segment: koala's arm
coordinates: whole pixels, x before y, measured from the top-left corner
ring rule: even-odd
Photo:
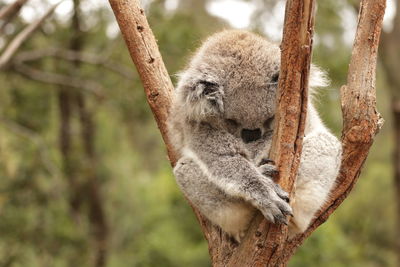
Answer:
[[[294,200],[292,203],[293,212],[294,216],[290,223],[289,234],[291,236],[305,231],[316,213],[322,206],[329,197],[329,193],[333,186],[339,171],[341,159],[341,145],[337,138],[324,128],[319,128],[306,135],[304,139],[301,159],[299,171],[296,183]]]
[[[274,184],[272,180],[264,176],[246,157],[244,149],[235,137],[222,130],[217,130],[206,124],[202,124],[192,128],[188,142],[182,152],[183,157],[190,158],[196,162],[211,184],[215,185],[216,187],[230,197],[239,198],[243,199],[248,202],[261,211],[266,218],[272,222],[281,223],[286,223],[286,215],[291,214],[291,207],[287,204],[288,194]]]

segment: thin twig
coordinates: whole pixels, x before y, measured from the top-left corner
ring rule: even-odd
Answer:
[[[43,139],[39,134],[28,128],[15,122],[14,122],[0,116],[0,121],[2,125],[3,125],[11,131],[16,134],[31,141],[33,143],[38,147],[40,157],[44,167],[46,168],[49,174],[53,177],[61,177],[61,172],[55,163],[51,160],[48,152],[49,148],[45,143]]]
[[[61,1],[51,7],[42,17],[33,23],[27,26],[11,41],[4,51],[0,56],[0,70],[2,70],[10,61],[13,56],[25,41],[36,31],[45,20],[46,19],[53,13],[56,8],[61,2]]]
[[[28,0],[16,0],[16,1],[8,5],[3,7],[0,11],[0,20],[4,21],[2,23],[1,29],[2,28],[18,13],[21,8],[27,1]],[[0,32],[1,34],[1,30]]]
[[[33,80],[51,84],[60,85],[74,88],[78,89],[82,89],[93,94],[98,97],[103,97],[105,91],[101,84],[94,81],[82,79],[70,76],[59,74],[54,73],[46,72],[32,68],[24,64],[18,63],[14,63],[13,67],[16,72],[21,74]]]
[[[85,52],[79,52],[72,50],[57,48],[50,47],[48,48],[28,51],[24,51],[19,53],[15,56],[15,61],[20,62],[25,62],[37,60],[46,57],[55,57],[70,61],[78,61],[90,64],[102,66],[128,79],[133,80],[133,71],[127,67],[123,65],[116,62],[111,61],[103,56],[91,53]]]

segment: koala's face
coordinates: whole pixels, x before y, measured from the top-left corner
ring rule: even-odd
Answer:
[[[240,138],[246,143],[255,141],[268,134],[272,133],[275,107],[275,100],[278,80],[280,60],[280,52],[279,47],[254,34],[240,31],[226,31],[213,36],[205,42],[191,62],[190,66],[183,74],[177,89],[182,99],[187,105],[187,111],[193,120],[206,121],[211,118],[218,121],[218,125]]]

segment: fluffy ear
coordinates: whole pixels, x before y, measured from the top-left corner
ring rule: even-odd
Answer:
[[[180,96],[180,100],[182,104],[183,102],[185,112],[188,118],[192,119],[197,120],[210,116],[215,116],[223,112],[224,109],[223,104],[223,91],[221,86],[214,82],[204,80],[200,80],[188,85],[189,84],[178,86],[178,93]]]
[[[310,68],[310,72],[309,87],[312,88],[325,87],[329,85],[330,83],[330,81],[328,77],[327,76],[326,72],[319,67],[313,64],[311,64]]]
[[[319,67],[313,64],[311,64],[310,68],[309,89],[309,96],[313,102],[315,99],[318,92],[318,88],[325,87],[329,86],[330,82],[330,81],[325,71],[323,70]]]

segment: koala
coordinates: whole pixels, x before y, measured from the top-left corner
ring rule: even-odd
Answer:
[[[246,31],[228,30],[210,36],[194,55],[187,67],[179,76],[168,121],[168,134],[180,157],[174,169],[177,183],[190,202],[197,207],[204,216],[238,241],[243,237],[257,209],[272,223],[279,223],[289,224],[289,236],[291,237],[306,230],[314,215],[327,199],[339,170],[341,157],[341,144],[324,125],[312,103],[309,103],[300,165],[295,187],[295,193],[289,204],[289,196],[272,178],[277,171],[272,161],[268,159],[273,133],[280,62],[280,50],[278,46],[255,34]],[[314,88],[326,86],[327,82],[323,72],[312,65],[310,79],[310,93]]]

